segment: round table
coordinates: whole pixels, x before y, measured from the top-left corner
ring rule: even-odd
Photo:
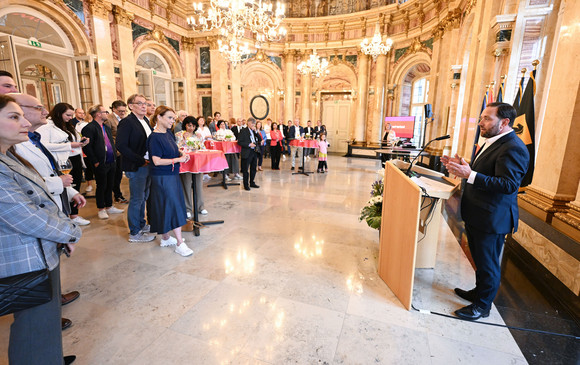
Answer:
[[[180,173],[186,172],[197,173],[206,173],[223,171],[229,167],[225,158],[224,152],[217,150],[199,150],[191,152],[186,152],[190,157],[190,161],[180,164]]]
[[[319,145],[317,140],[301,139],[295,139],[290,141],[290,146],[292,146],[302,148],[312,148],[316,149],[320,146]],[[305,157],[303,152],[302,155],[302,167],[301,171],[299,171],[292,174],[302,174],[308,176],[313,171],[305,171]]]
[[[241,146],[235,141],[224,141],[206,140],[204,143],[206,148],[212,150],[218,150],[224,152],[225,154],[234,153],[241,153]]]

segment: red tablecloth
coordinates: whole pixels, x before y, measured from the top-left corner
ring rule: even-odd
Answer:
[[[290,141],[290,146],[300,147],[309,148],[318,148],[318,141],[316,140],[301,140],[295,139]]]
[[[205,173],[222,171],[228,168],[227,161],[223,152],[216,150],[199,150],[201,151],[188,152],[190,159],[188,162],[180,164],[180,173],[188,172],[195,173]]]
[[[241,151],[241,147],[242,146],[238,145],[237,141],[222,141],[206,140],[204,143],[206,148],[212,150],[219,150],[227,154],[228,153],[240,153]]]

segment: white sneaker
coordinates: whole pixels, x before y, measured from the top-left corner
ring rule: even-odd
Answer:
[[[199,212],[199,213],[203,215],[207,215],[208,213],[209,212],[205,209],[204,209]]]
[[[193,253],[193,251],[187,246],[185,242],[182,242],[180,245],[176,246],[175,252],[184,257],[191,256]]]
[[[204,174],[203,177],[203,181],[210,181],[211,179],[211,178],[208,174]]]
[[[102,219],[105,220],[103,219],[108,219],[109,217],[109,215],[108,215],[106,210],[99,210],[98,213],[98,218]]]
[[[310,156],[306,156],[306,159],[309,160],[310,160]]]
[[[283,161],[286,161],[287,159],[286,155],[284,154],[281,156],[283,157]]]
[[[147,224],[140,230],[140,233],[150,233],[151,226]]]
[[[226,181],[231,181],[232,180],[227,174],[225,177]]]
[[[78,216],[74,218],[73,217],[72,221],[81,226],[89,225],[90,223],[90,221],[83,218],[84,217]]]
[[[93,191],[93,187],[94,186],[90,185],[86,187],[85,192],[91,192]]]
[[[166,240],[162,238],[160,244],[161,247],[165,247],[178,245],[177,244],[177,240],[175,237],[169,236],[170,237]]]
[[[107,212],[111,214],[119,214],[124,212],[124,210],[123,209],[119,209],[113,206],[111,207],[106,209]]]
[[[192,218],[192,214],[189,212],[186,213],[187,219],[191,219]]]
[[[243,180],[243,177],[238,173],[239,174],[235,174],[234,179],[237,180]]]
[[[130,235],[129,240],[129,242],[134,243],[143,243],[152,241],[155,239],[155,235],[151,235],[141,232],[137,233],[139,234],[134,235]]]

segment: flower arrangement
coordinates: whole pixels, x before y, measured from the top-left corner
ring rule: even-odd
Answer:
[[[235,136],[231,130],[227,129],[225,130],[218,130],[216,133],[216,140],[223,141],[234,141],[236,140]]]
[[[204,143],[197,138],[195,137],[189,137],[186,142],[187,146],[190,150],[198,150],[205,149],[205,147]]]
[[[373,183],[370,195],[371,195],[371,198],[361,210],[360,214],[359,221],[365,220],[368,226],[374,229],[379,229],[381,224],[382,209],[383,201],[383,196],[384,184],[382,178]],[[384,176],[384,169],[376,172],[381,175],[379,176]]]

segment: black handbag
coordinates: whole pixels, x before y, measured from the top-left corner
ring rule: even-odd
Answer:
[[[4,278],[0,278],[0,316],[14,313],[50,302],[52,299],[52,284],[49,275],[48,267],[42,245],[39,240],[39,245],[46,268],[26,273],[16,275]]]

